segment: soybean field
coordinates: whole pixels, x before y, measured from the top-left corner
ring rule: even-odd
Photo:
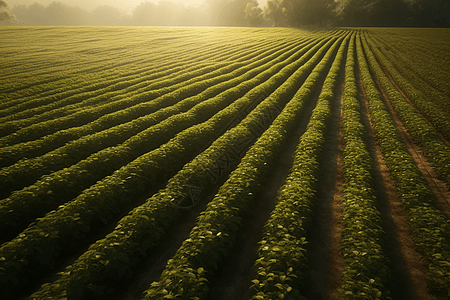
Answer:
[[[192,27],[0,27],[0,299],[206,299],[211,300],[346,299],[450,299],[450,29],[405,28],[344,28],[328,29]]]

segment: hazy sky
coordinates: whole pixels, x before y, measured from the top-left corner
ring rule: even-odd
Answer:
[[[148,1],[149,2],[158,3],[159,0],[98,0],[5,0],[5,1],[11,9],[15,5],[23,4],[30,5],[36,2],[40,3],[46,6],[52,2],[56,1],[72,6],[77,6],[88,11],[92,11],[96,7],[102,5],[108,5],[117,7],[121,9],[126,13],[130,13],[139,3]],[[187,6],[201,6],[206,0],[169,0],[173,2],[178,2],[183,4]],[[261,8],[263,8],[267,0],[258,0]]]

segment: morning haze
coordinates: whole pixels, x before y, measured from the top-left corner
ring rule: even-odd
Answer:
[[[445,0],[378,0],[374,1],[364,0],[270,0],[266,1],[248,0],[203,0],[123,1],[116,0],[78,1],[69,0],[63,1],[55,1],[43,0],[34,3],[24,0],[12,0],[7,4],[2,0],[0,5],[1,19],[0,25],[20,25],[75,26],[79,25],[90,26],[134,26],[259,26],[280,26],[297,27],[312,26],[316,27],[337,26],[357,26],[442,27],[450,27],[450,2]]]

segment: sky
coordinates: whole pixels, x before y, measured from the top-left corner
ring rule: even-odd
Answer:
[[[137,6],[142,2],[149,2],[158,3],[160,0],[5,0],[5,1],[11,9],[14,5],[30,5],[36,2],[40,3],[46,6],[52,2],[60,2],[72,6],[77,6],[81,8],[90,12],[91,11],[98,6],[105,5],[114,6],[119,8],[127,13],[131,13],[133,9]],[[206,0],[171,0],[169,1],[181,3],[187,6],[201,6]],[[263,9],[265,4],[267,0],[258,0],[262,9]]]

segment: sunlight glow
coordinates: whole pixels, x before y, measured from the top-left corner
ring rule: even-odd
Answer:
[[[116,7],[120,9],[125,13],[130,14],[140,3],[145,2],[151,2],[157,4],[158,2],[167,1],[179,3],[188,6],[198,7],[205,4],[205,0],[125,0],[127,1],[121,0],[58,0],[58,2],[72,6],[77,6],[88,11],[92,11],[97,7],[106,5]],[[7,0],[8,5],[12,7],[16,5],[30,5],[35,2],[48,6],[51,3],[57,0]],[[261,8],[263,9],[265,4],[266,4],[267,0],[258,0]]]

